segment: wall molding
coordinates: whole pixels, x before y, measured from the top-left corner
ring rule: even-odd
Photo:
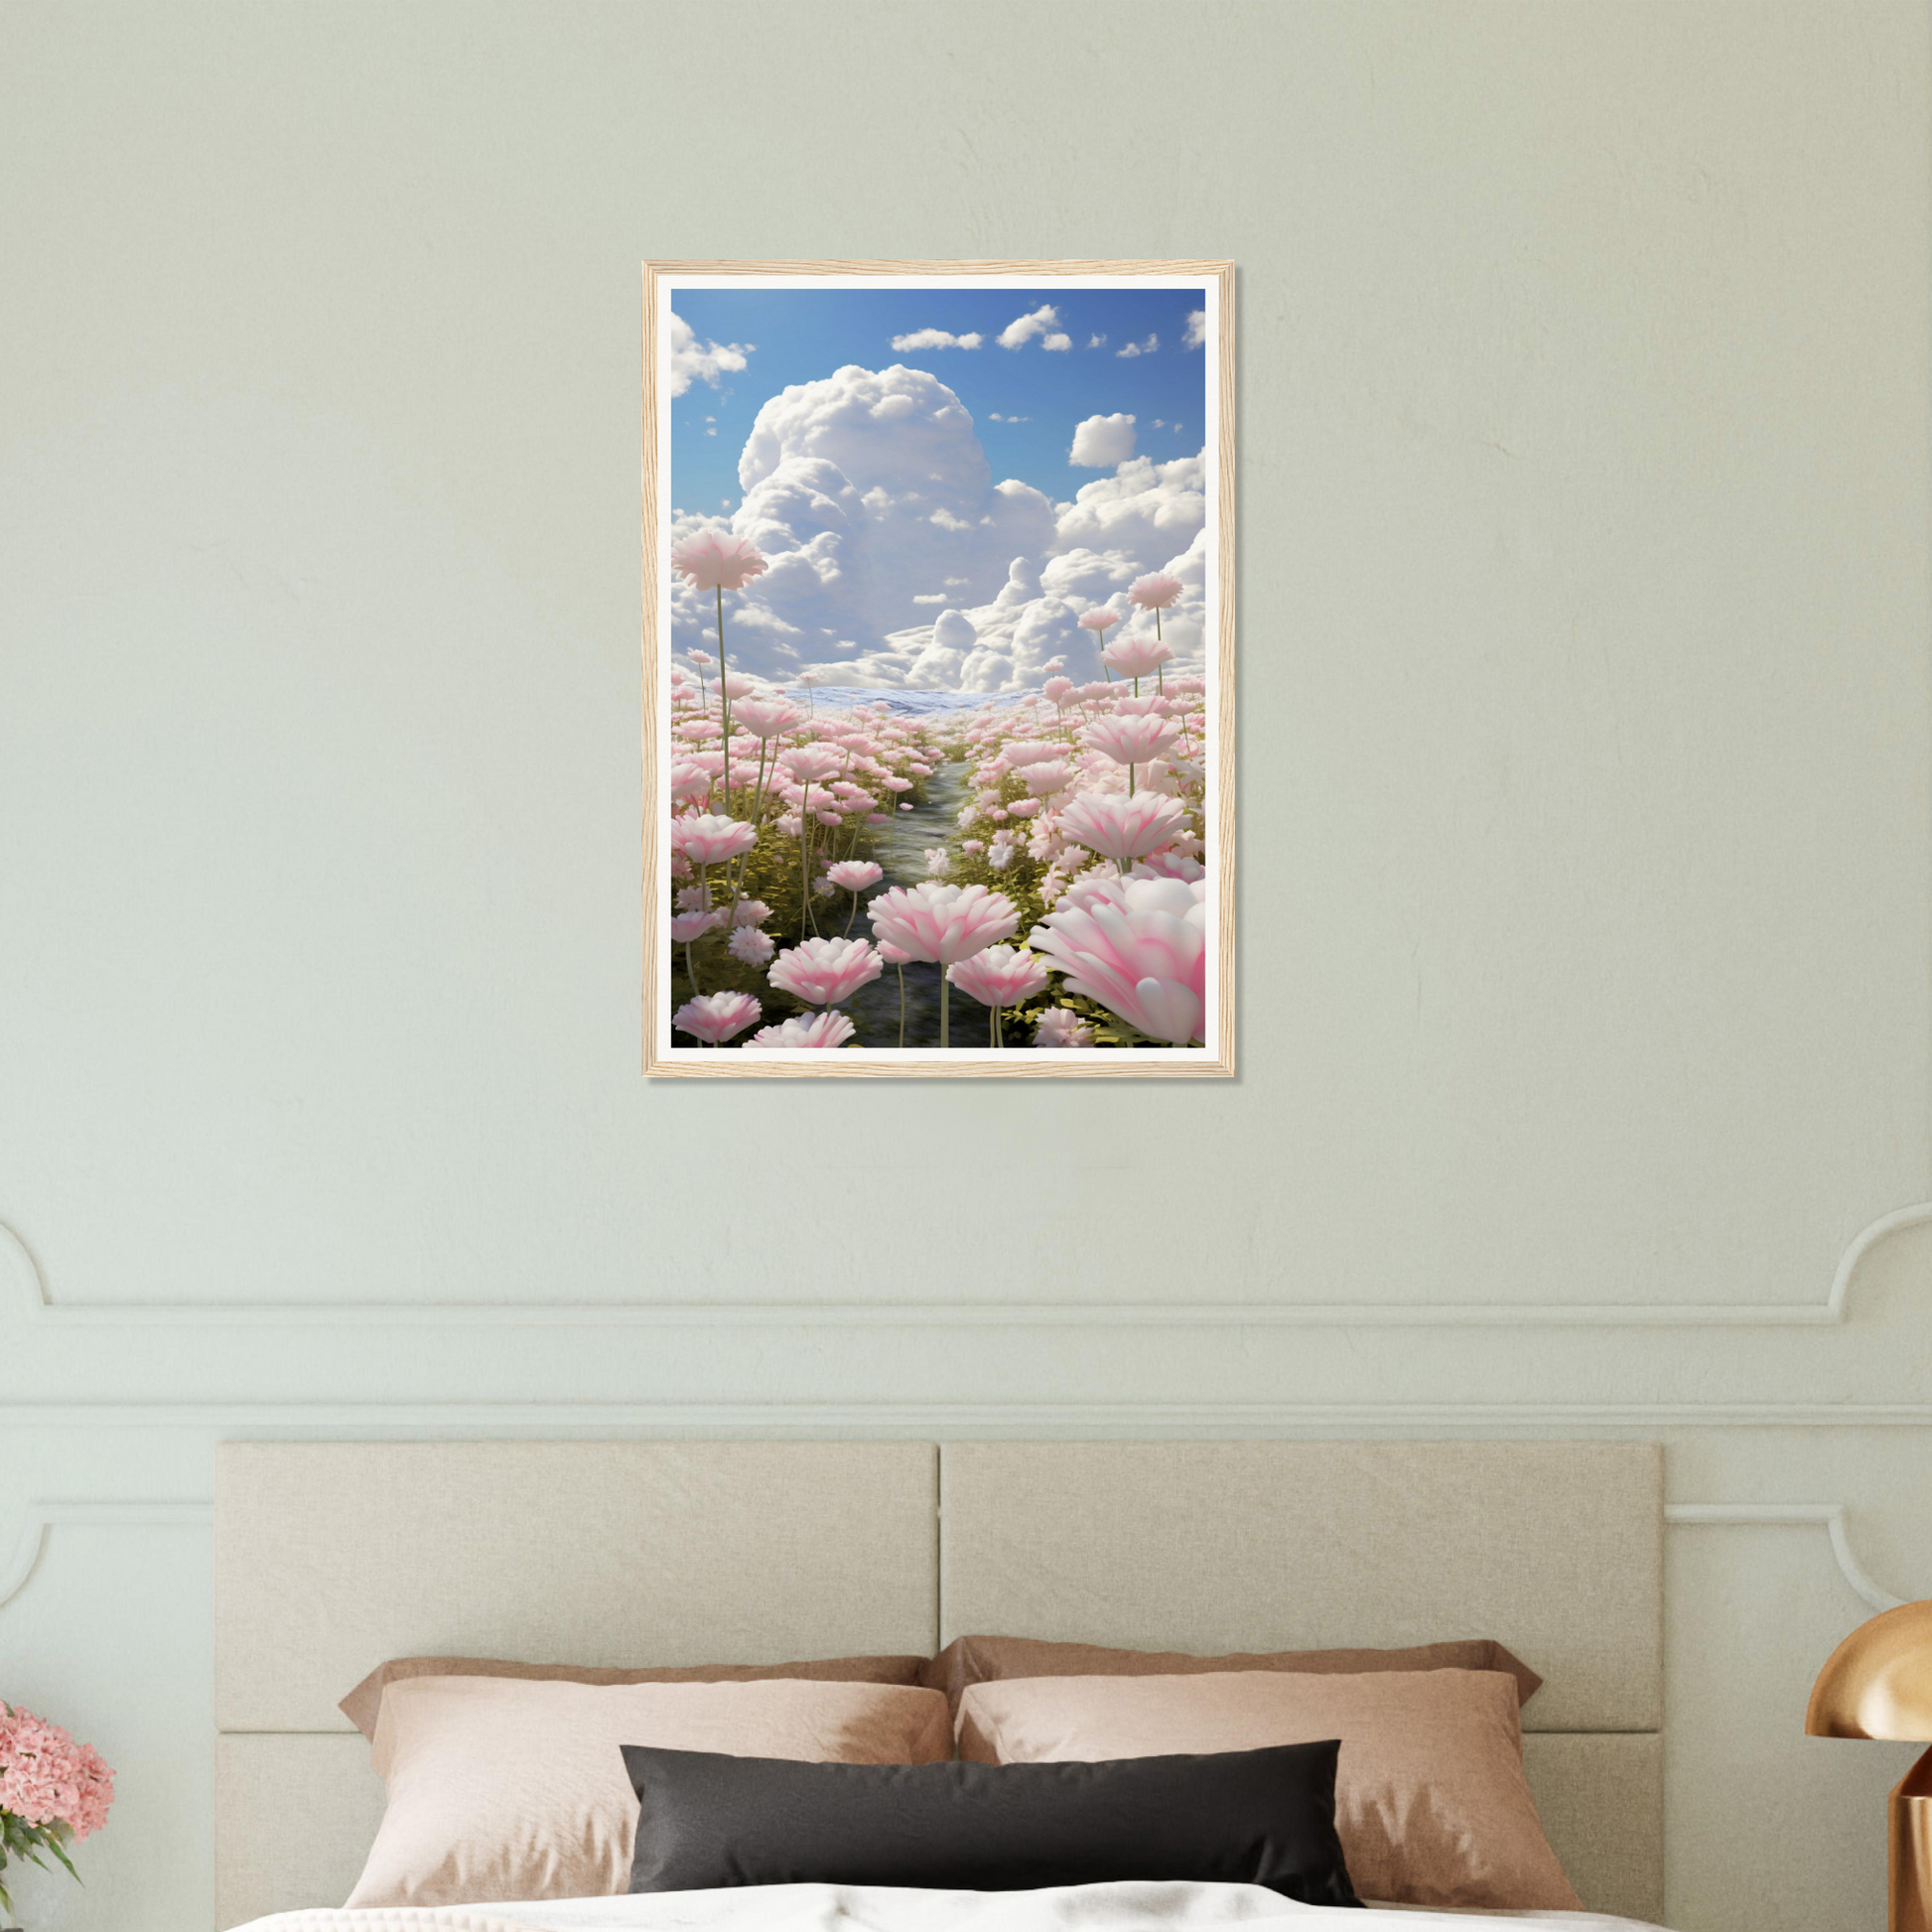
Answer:
[[[1874,1582],[1850,1547],[1846,1506],[1840,1503],[1690,1503],[1666,1504],[1665,1521],[1672,1526],[1822,1526],[1827,1530],[1834,1557],[1845,1582],[1874,1612],[1896,1608],[1906,1599],[1890,1594]]]
[[[36,1574],[55,1527],[208,1527],[212,1521],[212,1501],[122,1500],[29,1501],[12,1556],[0,1569],[0,1609],[17,1597]],[[1876,1612],[1898,1606],[1903,1599],[1888,1593],[1872,1580],[1850,1547],[1846,1507],[1841,1503],[1751,1503],[1686,1502],[1665,1504],[1664,1519],[1668,1527],[1740,1526],[1825,1527],[1838,1568],[1849,1587]]]
[[[0,1566],[0,1608],[5,1606],[25,1588],[44,1557],[51,1531],[58,1526],[104,1527],[207,1527],[212,1521],[212,1503],[207,1501],[125,1500],[95,1501],[28,1501],[24,1524],[9,1560]]]
[[[1727,1428],[1924,1428],[1932,1425],[1932,1403],[1337,1403],[1301,1405],[1265,1403],[652,1402],[445,1402],[400,1399],[368,1402],[0,1403],[0,1428],[265,1430],[301,1438],[313,1430],[524,1432],[534,1430],[631,1430],[662,1434],[726,1432],[754,1436],[917,1437],[1021,1436],[1028,1432],[1128,1438],[1337,1430],[1498,1429],[1511,1430],[1638,1430]]]
[[[0,1315],[47,1329],[117,1327],[447,1327],[476,1328],[751,1327],[1366,1327],[1659,1328],[1813,1327],[1845,1324],[1852,1278],[1870,1250],[1895,1233],[1932,1223],[1932,1200],[1896,1208],[1863,1228],[1841,1255],[1824,1302],[1779,1304],[1615,1304],[1049,1303],[541,1302],[142,1303],[56,1304],[27,1245],[0,1222]]]

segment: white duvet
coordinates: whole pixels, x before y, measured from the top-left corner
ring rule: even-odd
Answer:
[[[1486,1913],[1435,1912],[1406,1907],[1357,1910],[1300,1904],[1259,1886],[1172,1881],[1126,1881],[1026,1891],[986,1892],[808,1884],[763,1886],[571,1900],[430,1908],[388,1907],[363,1910],[305,1910],[257,1919],[236,1932],[1199,1932],[1269,1920],[1338,1917],[1336,1932],[1424,1932],[1432,1924],[1463,1931],[1487,1921],[1560,1932],[1655,1932],[1635,1921],[1582,1912]]]

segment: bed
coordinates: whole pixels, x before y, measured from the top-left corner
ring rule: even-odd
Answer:
[[[1201,1652],[1418,1643],[1478,1633],[1497,1638],[1542,1674],[1545,1686],[1523,1711],[1525,1767],[1549,1841],[1590,1912],[1648,1923],[1662,1915],[1661,1450],[1655,1445],[1547,1443],[524,1443],[230,1444],[217,1450],[215,1525],[216,1925],[228,1929],[281,1913],[276,1932],[345,1928],[670,1927],[854,1922],[904,1932],[971,1924],[993,1911],[1004,1926],[1206,1924],[1311,1911],[1249,1887],[1116,1887],[1104,1902],[1034,1894],[869,1894],[824,1887],[450,1910],[340,1914],[382,1816],[383,1789],[337,1700],[382,1658],[431,1653],[594,1664],[668,1665],[933,1650],[967,1631]]]

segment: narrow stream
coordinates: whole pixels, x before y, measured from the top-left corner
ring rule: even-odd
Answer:
[[[895,886],[912,886],[926,877],[924,849],[945,844],[970,790],[970,766],[961,760],[938,767],[924,786],[925,802],[897,815],[897,823],[876,854],[886,873],[874,895]],[[951,995],[950,1043],[957,1048],[988,1045],[989,1010],[944,983],[937,964],[918,962],[904,966],[904,1046],[935,1049],[939,1041],[940,999]],[[888,963],[880,979],[864,988],[842,1007],[858,1028],[857,1045],[893,1049],[899,1044],[900,990],[899,971]],[[838,921],[829,923],[821,906],[821,929],[837,932],[850,908],[849,896],[839,895]],[[863,910],[852,931],[872,935]]]

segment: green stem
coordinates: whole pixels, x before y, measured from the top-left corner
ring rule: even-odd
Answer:
[[[805,780],[803,787],[803,803],[800,810],[801,890],[804,902],[801,918],[800,942],[806,937],[806,925],[811,916],[809,865],[809,831],[811,820],[809,801],[810,780]]]
[[[721,706],[726,761],[727,798],[729,795],[729,773],[731,729],[729,696],[726,683],[727,667],[722,605],[722,585],[716,587]]]

